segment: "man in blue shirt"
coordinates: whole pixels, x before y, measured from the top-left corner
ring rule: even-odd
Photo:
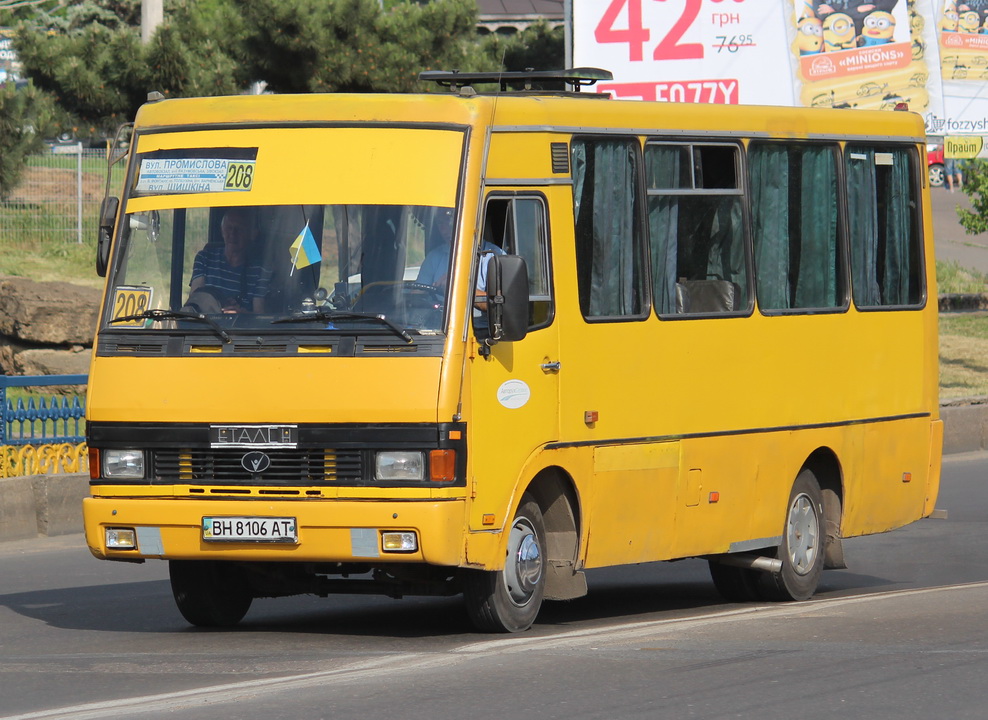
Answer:
[[[223,216],[220,227],[223,244],[209,243],[195,257],[190,285],[190,305],[205,292],[213,296],[224,313],[251,312],[262,312],[271,272],[259,265],[248,262],[248,254],[251,248],[254,232],[249,208],[229,208]],[[206,308],[199,302],[202,312],[209,312],[213,308]]]
[[[445,296],[447,289],[447,278],[450,262],[450,255],[452,240],[452,209],[440,210],[437,222],[436,233],[441,236],[421,264],[417,278],[417,282],[434,286]],[[492,230],[488,224],[485,229],[477,278],[474,323],[475,328],[483,334],[487,331],[486,296],[488,263],[492,256],[505,254],[504,250],[489,240]]]

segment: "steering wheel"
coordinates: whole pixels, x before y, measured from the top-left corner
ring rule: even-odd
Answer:
[[[427,297],[427,304],[432,308],[442,308],[445,304],[445,295],[441,289],[429,284],[421,283],[413,281],[404,281],[403,284],[402,292],[408,296],[413,296],[418,293],[424,293]],[[416,303],[408,303],[412,306]]]

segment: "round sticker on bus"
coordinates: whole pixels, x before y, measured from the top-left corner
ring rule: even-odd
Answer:
[[[508,380],[501,384],[497,391],[497,398],[499,403],[503,406],[509,409],[518,409],[525,405],[529,400],[531,396],[531,392],[529,386],[524,382],[520,380]]]

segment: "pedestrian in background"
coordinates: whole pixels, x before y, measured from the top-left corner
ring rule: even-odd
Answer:
[[[954,158],[944,158],[944,167],[946,176],[946,180],[949,192],[954,192],[955,188],[961,189],[963,185],[963,180],[960,163]]]

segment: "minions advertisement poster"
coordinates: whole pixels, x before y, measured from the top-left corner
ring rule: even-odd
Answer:
[[[899,0],[794,0],[791,32],[793,65],[799,105],[808,106],[890,110],[904,102],[910,109],[925,115],[937,105],[936,78],[931,78],[930,60],[936,63],[936,37],[931,25],[932,16],[930,1]]]
[[[927,132],[933,135],[988,135],[988,47],[988,0],[937,0],[936,14],[944,111],[927,117]]]

